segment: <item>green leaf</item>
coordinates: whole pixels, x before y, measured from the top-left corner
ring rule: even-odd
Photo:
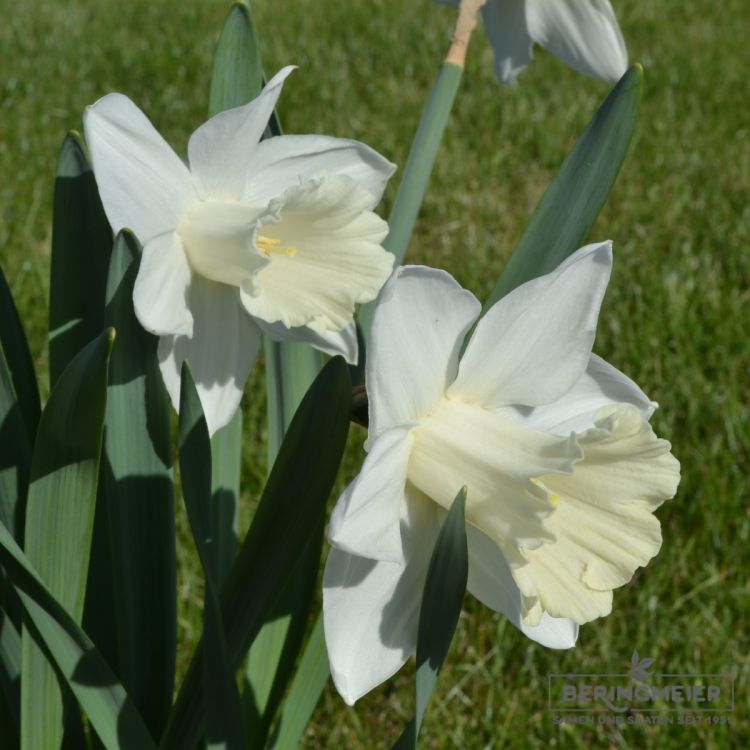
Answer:
[[[33,453],[25,526],[25,549],[27,557],[55,598],[77,623],[82,617],[94,517],[102,433],[106,403],[107,368],[115,330],[106,330],[75,356],[61,375],[41,416]],[[62,733],[62,696],[52,667],[25,629],[22,638],[21,735],[23,748],[54,750],[59,746]]]
[[[206,719],[206,737],[208,747],[241,750],[246,746],[240,700],[232,664],[229,657],[220,607],[217,584],[218,576],[218,561],[215,540],[216,531],[212,510],[212,490],[211,443],[204,414],[188,363],[182,364],[179,421],[180,467],[184,499],[193,535],[204,572],[205,584],[204,594],[203,671],[203,691]]]
[[[281,714],[268,743],[269,750],[292,750],[296,748],[330,675],[330,670],[324,634],[322,613],[317,619],[293,679]]]
[[[80,136],[76,133],[70,133],[63,142],[58,161],[54,199],[50,282],[49,349],[50,384],[54,385],[71,359],[104,329],[104,298],[110,252],[112,247],[112,234],[103,210],[91,167]]]
[[[462,77],[463,68],[452,63],[442,63],[422,113],[416,135],[412,144],[388,221],[389,231],[383,246],[395,256],[394,266],[403,263],[443,136]],[[368,337],[376,302],[374,300],[360,308],[359,321],[364,338]]]
[[[18,405],[18,409],[25,428],[26,438],[29,445],[33,443],[41,411],[37,382],[32,360],[25,334],[9,288],[1,268],[0,270],[0,349],[5,359],[6,365]]]
[[[21,639],[18,631],[12,619],[0,608],[0,737],[7,741],[9,746],[14,748],[19,746],[20,687],[21,667]]]
[[[4,525],[0,523],[0,560],[11,578],[26,611],[32,634],[39,647],[43,647],[85,711],[94,729],[107,750],[155,750],[155,745],[135,707],[105,661],[82,630],[68,613],[52,595]],[[43,705],[39,702],[35,718],[40,724],[46,720]],[[30,748],[50,750],[52,744],[31,744]]]
[[[246,104],[260,93],[263,83],[263,74],[257,37],[248,4],[244,2],[236,2],[230,10],[225,22],[215,51],[210,93],[209,117],[228,109]]]
[[[643,75],[641,66],[637,65],[628,70],[606,99],[563,164],[539,203],[500,278],[484,305],[483,312],[487,311],[495,302],[522,283],[550,272],[573,252],[582,246],[610,192],[625,156],[633,134],[639,108]]]
[[[237,530],[240,490],[242,426],[242,411],[238,408],[232,419],[227,425],[216,431],[211,438],[212,482],[211,486],[212,498],[211,506],[213,518],[214,538],[217,572],[217,583],[220,587],[226,578],[237,553]]]
[[[126,231],[117,235],[110,263],[106,294],[106,322],[119,332],[110,359],[103,466],[104,489],[109,527],[106,531],[112,559],[111,593],[114,597],[118,639],[118,674],[143,716],[153,736],[158,739],[165,726],[172,702],[176,652],[176,572],[173,463],[168,398],[157,362],[157,338],[144,330],[134,315],[133,288],[139,267],[141,248],[135,237]]]
[[[419,620],[417,645],[416,704],[415,716],[394,746],[392,750],[414,750],[417,746],[417,737],[427,703],[436,683],[439,671],[446,657],[459,617],[468,579],[468,552],[465,523],[466,488],[464,487],[457,495],[441,528],[432,554],[424,587]]]
[[[305,396],[291,423],[264,491],[253,521],[222,592],[221,603],[231,663],[238,666],[256,636],[298,561],[312,529],[322,520],[344,450],[349,422],[351,390],[347,367],[341,357],[336,357],[325,366]],[[203,649],[199,646],[185,678],[162,743],[163,750],[193,747],[199,740],[203,731],[202,671]]]

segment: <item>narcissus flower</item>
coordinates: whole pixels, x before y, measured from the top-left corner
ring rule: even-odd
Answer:
[[[661,542],[660,524],[652,512],[676,491],[680,470],[667,442],[656,437],[648,422],[656,407],[633,381],[591,352],[599,309],[611,271],[611,243],[584,246],[551,273],[520,286],[495,304],[478,323],[461,357],[464,339],[478,318],[481,304],[446,273],[423,267],[399,268],[381,293],[372,326],[366,376],[369,405],[368,453],[360,473],[339,499],[329,524],[331,547],[324,578],[325,631],[333,677],[338,690],[349,704],[397,671],[415,648],[419,605],[429,559],[441,521],[462,485],[468,487],[466,512],[469,547],[469,591],[490,608],[503,613],[530,638],[554,649],[574,646],[579,625],[611,612],[613,589],[624,584],[659,551]]]
[[[180,372],[182,360],[189,359],[211,433],[228,422],[237,408],[249,370],[256,359],[262,330],[275,339],[305,341],[328,353],[339,353],[356,362],[357,352],[352,320],[355,304],[373,300],[391,271],[393,256],[381,247],[388,225],[373,212],[395,167],[366,145],[353,141],[314,135],[273,137],[261,141],[285,79],[294,68],[288,67],[279,72],[252,103],[217,114],[193,133],[188,144],[189,166],[180,159],[131,100],[120,94],[109,94],[87,109],[84,119],[85,132],[104,209],[115,233],[127,226],[145,245],[134,291],[134,308],[143,327],[160,337],[158,350],[162,375],[176,409],[179,403]]]
[[[625,73],[628,63],[627,50],[614,12],[609,0],[488,0],[481,9],[485,28],[495,54],[495,68],[498,79],[505,84],[512,83],[533,57],[533,44],[537,43],[574,69],[586,75],[608,82],[615,82]],[[458,6],[458,0],[437,0],[445,4]]]

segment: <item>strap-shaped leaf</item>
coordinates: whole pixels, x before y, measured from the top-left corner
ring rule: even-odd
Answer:
[[[436,683],[439,671],[447,654],[459,617],[468,577],[468,551],[465,524],[466,487],[456,497],[441,529],[432,554],[424,587],[418,627],[416,688],[416,709],[415,716],[394,745],[393,750],[415,750],[420,726],[427,703]]]
[[[156,739],[166,724],[173,697],[176,645],[176,572],[174,498],[169,403],[157,362],[157,338],[144,330],[134,315],[133,288],[138,271],[141,248],[135,237],[126,231],[117,235],[110,262],[106,296],[106,322],[119,332],[110,359],[103,469],[109,528],[104,529],[111,556],[111,587],[115,605],[118,645],[118,674]]]
[[[499,299],[522,283],[552,271],[567,257],[581,246],[608,197],[625,156],[633,134],[639,108],[643,74],[641,66],[637,65],[628,70],[606,99],[563,164],[539,203],[500,278],[484,306],[484,313]]]
[[[89,718],[92,726],[107,750],[155,750],[155,745],[134,705],[112,671],[80,627],[52,595],[4,525],[0,523],[0,560],[11,578],[24,606],[37,647],[42,645],[53,661],[58,672],[64,679]],[[35,719],[41,723],[46,719],[42,704],[38,704]],[[51,744],[34,744],[26,746],[33,748],[52,748]]]
[[[182,364],[181,382],[179,432],[180,467],[183,494],[190,524],[203,569],[205,585],[204,591],[203,672],[203,690],[206,720],[206,738],[208,747],[229,750],[241,750],[246,746],[240,700],[232,664],[229,657],[220,607],[217,581],[219,564],[215,542],[217,532],[212,511],[212,488],[211,443],[205,418],[197,391],[187,361]]]
[[[260,93],[263,83],[263,74],[258,41],[249,6],[246,2],[236,2],[228,13],[214,54],[213,71],[211,83],[209,112],[211,116],[227,109],[245,104]]]
[[[83,610],[95,508],[102,435],[106,403],[107,368],[115,331],[110,329],[102,333],[75,356],[60,377],[40,418],[33,454],[25,526],[25,552],[30,562],[54,597],[76,622],[80,623]],[[21,748],[42,748],[54,750],[59,746],[62,730],[62,696],[53,668],[26,629],[22,637]]]
[[[305,396],[293,419],[278,455],[252,523],[222,592],[221,604],[231,662],[238,665],[256,636],[294,568],[310,532],[321,520],[341,461],[348,431],[351,396],[351,387],[346,364],[342,358],[336,357],[325,366]],[[174,750],[195,746],[203,731],[202,667],[203,648],[199,646],[185,678],[162,743],[162,748]]]
[[[277,724],[268,740],[268,750],[295,750],[319,699],[322,691],[330,676],[330,669],[324,635],[322,613],[317,619],[306,645],[298,667],[293,679]]]
[[[110,252],[112,247],[112,234],[103,210],[91,167],[79,134],[70,132],[63,142],[58,161],[54,200],[50,283],[49,348],[50,383],[54,385],[72,358],[102,331],[104,324],[105,290]]]
[[[11,293],[1,268],[0,271],[0,346],[4,355],[18,403],[19,410],[25,426],[29,444],[33,443],[41,411],[37,381],[27,340]]]

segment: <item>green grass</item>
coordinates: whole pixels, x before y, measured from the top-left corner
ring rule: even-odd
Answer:
[[[750,507],[748,500],[750,397],[750,349],[747,320],[750,301],[750,131],[747,118],[747,31],[750,15],[745,0],[724,0],[719,10],[711,0],[623,0],[615,2],[632,58],[645,64],[645,92],[636,138],[608,204],[591,233],[592,239],[614,239],[615,270],[601,317],[596,351],[635,378],[662,407],[653,420],[657,432],[671,440],[684,469],[679,494],[659,511],[665,537],[661,554],[616,596],[612,616],[583,627],[578,647],[571,652],[549,652],[525,639],[499,616],[467,599],[457,634],[424,724],[424,748],[584,747],[717,748],[748,746]],[[52,185],[57,150],[67,129],[79,129],[82,108],[107,92],[119,89],[136,100],[170,142],[183,151],[189,134],[205,117],[212,50],[228,6],[225,0],[177,1],[37,0],[5,6],[0,31],[0,259],[24,319],[45,397],[47,386],[46,326]],[[407,260],[446,268],[481,298],[489,292],[529,215],[564,156],[608,89],[577,75],[540,50],[515,89],[501,89],[492,78],[492,52],[480,33],[470,51],[468,69]],[[403,166],[423,101],[449,36],[450,11],[427,2],[307,0],[286,3],[257,0],[255,13],[269,73],[290,62],[301,66],[286,85],[279,108],[287,133],[317,132],[363,140]],[[635,648],[661,672],[732,672],[736,677],[733,727],[586,728],[554,726],[546,708],[547,673],[620,671]],[[331,688],[327,689],[306,735],[305,748],[386,748],[412,713],[412,664],[349,710]],[[262,485],[264,421],[261,370],[257,367],[246,397],[246,461],[243,484],[245,522]],[[180,552],[181,665],[199,636],[197,605],[202,600],[191,546]],[[357,472],[362,434],[358,428],[341,479],[342,484]],[[387,214],[396,181],[381,208]]]

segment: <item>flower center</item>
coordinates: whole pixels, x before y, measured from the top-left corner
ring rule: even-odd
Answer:
[[[296,248],[290,246],[286,247],[281,246],[281,239],[268,237],[261,235],[256,235],[256,246],[260,250],[268,255],[272,253],[282,253],[290,257],[294,257],[297,252]]]
[[[407,480],[447,510],[462,485],[468,486],[466,519],[500,544],[532,549],[553,538],[544,527],[543,520],[553,511],[557,500],[536,477],[569,470],[571,457],[567,439],[532,430],[494,411],[455,399],[443,398],[427,417],[413,431],[414,440],[407,473]]]
[[[192,268],[197,273],[211,280],[239,287],[243,281],[253,278],[256,273],[270,262],[268,248],[272,248],[281,243],[270,239],[266,247],[256,247],[253,239],[259,216],[258,209],[239,203],[207,200],[199,203],[185,215],[177,230]]]

